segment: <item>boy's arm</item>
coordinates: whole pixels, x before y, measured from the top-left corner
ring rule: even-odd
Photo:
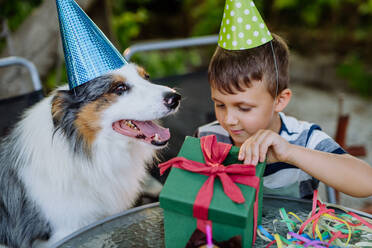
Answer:
[[[244,161],[244,163],[257,165],[258,161],[263,162],[267,158],[270,163],[279,161],[291,164],[299,168],[326,184],[342,192],[355,197],[366,197],[372,195],[372,167],[365,162],[350,155],[345,154],[341,155],[318,151],[296,145],[291,144],[279,135],[271,130],[261,130],[248,139],[242,144],[239,155],[239,159]]]
[[[356,197],[367,197],[372,195],[372,168],[367,163],[348,154],[339,155],[310,149],[295,145],[290,145],[287,161],[287,163],[294,165],[326,184],[346,194]]]

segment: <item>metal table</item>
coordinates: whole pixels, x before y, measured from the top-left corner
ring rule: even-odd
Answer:
[[[100,247],[105,248],[110,247],[114,248],[135,247],[164,247],[163,212],[158,203],[153,203],[125,211],[119,214],[94,223],[76,232],[57,243],[54,248],[93,248]],[[291,211],[297,214],[300,218],[305,219],[311,210],[311,201],[303,200],[292,198],[265,195],[263,199],[263,212],[262,225],[271,232],[273,231],[273,219],[280,219],[278,208],[284,207],[287,211]],[[275,226],[277,232],[284,234],[288,233],[285,224],[277,222]],[[264,247],[269,243],[257,237],[255,247]],[[371,218],[370,215],[355,211],[360,215]]]

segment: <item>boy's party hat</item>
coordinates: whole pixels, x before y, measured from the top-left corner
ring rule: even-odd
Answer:
[[[229,50],[233,50],[250,49],[265,44],[273,39],[270,33],[258,11],[253,1],[249,0],[226,0],[224,12],[219,35],[218,45],[223,48]]]
[[[103,75],[128,63],[116,48],[111,43],[102,32],[85,13],[74,0],[56,0],[61,35],[68,77],[68,81],[70,89],[83,84],[96,77]]]

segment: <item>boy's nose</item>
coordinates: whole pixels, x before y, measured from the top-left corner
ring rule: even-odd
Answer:
[[[226,114],[225,119],[225,123],[229,125],[236,125],[238,121],[237,120],[237,119],[234,114],[228,111]]]

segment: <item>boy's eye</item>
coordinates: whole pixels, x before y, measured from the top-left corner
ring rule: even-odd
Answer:
[[[243,112],[248,112],[252,109],[248,107],[247,109],[247,107],[243,108],[244,107],[239,107],[239,110]]]
[[[222,104],[216,104],[214,105],[218,108],[222,108],[226,105]]]

